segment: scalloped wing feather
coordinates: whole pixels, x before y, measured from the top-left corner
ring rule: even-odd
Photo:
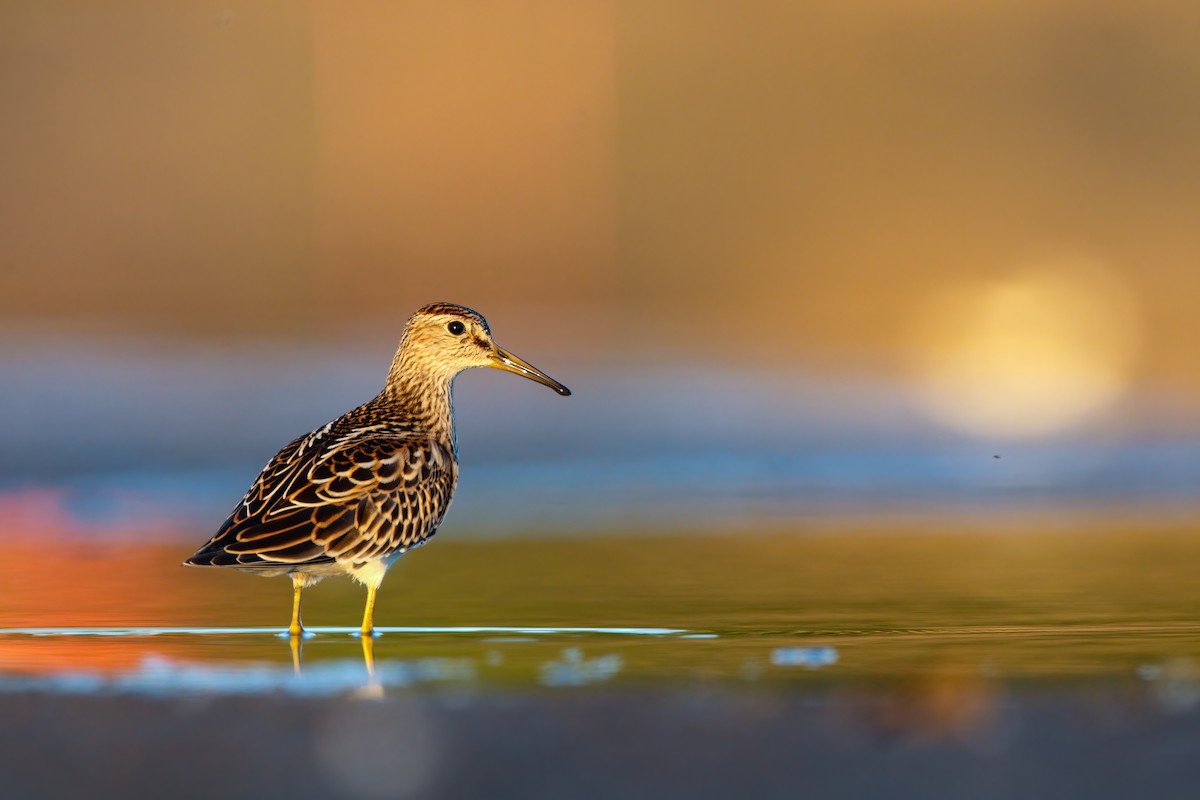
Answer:
[[[328,563],[332,561],[357,563],[406,551],[432,537],[447,511],[456,480],[457,467],[449,450],[433,440],[409,434],[389,435],[368,429],[347,434],[325,448],[313,447],[329,429],[322,429],[289,444],[267,466],[214,538],[191,558],[188,563],[246,567]]]

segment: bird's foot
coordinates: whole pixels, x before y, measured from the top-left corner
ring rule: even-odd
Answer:
[[[278,638],[291,639],[310,639],[315,637],[316,633],[303,628],[296,629],[290,628],[277,634]]]

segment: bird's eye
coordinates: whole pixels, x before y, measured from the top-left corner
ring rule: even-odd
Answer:
[[[463,323],[459,321],[452,321],[448,323],[447,328],[452,335],[460,335],[464,333],[465,327]]]

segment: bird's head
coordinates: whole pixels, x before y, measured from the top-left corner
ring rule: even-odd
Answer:
[[[397,366],[403,361],[409,365],[422,364],[432,371],[451,376],[463,370],[478,367],[492,367],[517,374],[552,388],[562,396],[570,396],[570,390],[527,362],[502,348],[493,340],[490,327],[484,317],[470,308],[448,303],[436,303],[424,307],[415,312],[406,325],[397,360]]]

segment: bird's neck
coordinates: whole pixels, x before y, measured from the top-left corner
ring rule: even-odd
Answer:
[[[439,368],[437,364],[407,352],[402,348],[396,355],[390,368],[386,384],[378,399],[404,417],[416,429],[448,444],[457,456],[457,447],[453,414],[453,384],[455,373]]]

